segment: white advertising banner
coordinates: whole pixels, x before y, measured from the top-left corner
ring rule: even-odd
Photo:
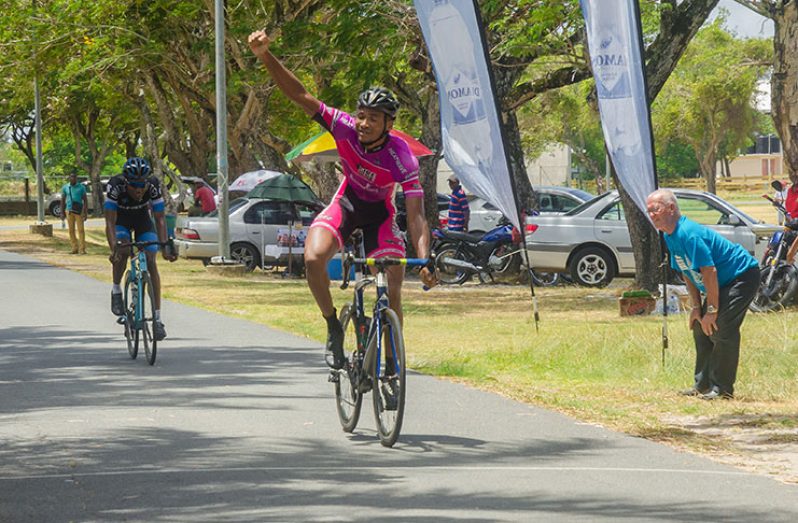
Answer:
[[[446,161],[467,190],[495,205],[519,228],[519,220],[510,172],[507,162],[483,39],[474,0],[414,0],[418,18],[433,66],[439,91],[443,148]]]
[[[656,181],[650,119],[645,89],[639,23],[635,0],[579,0],[586,23],[587,39],[596,86],[603,133],[608,151],[620,181],[629,195],[647,217],[645,199],[656,187]]]

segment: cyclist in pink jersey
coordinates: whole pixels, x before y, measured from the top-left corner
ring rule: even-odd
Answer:
[[[418,179],[418,162],[402,139],[389,134],[400,105],[386,89],[372,88],[360,94],[357,111],[353,116],[326,105],[310,94],[296,77],[269,50],[269,39],[264,31],[254,31],[248,39],[251,50],[263,63],[277,86],[287,97],[332,134],[335,140],[343,168],[343,180],[331,202],[313,222],[306,240],[304,254],[308,284],[328,327],[326,348],[328,365],[340,369],[344,364],[343,333],[331,295],[327,264],[340,249],[353,231],[358,228],[363,231],[365,248],[369,257],[390,256],[403,257],[405,253],[404,241],[395,221],[396,210],[393,199],[396,183],[401,185],[406,197],[408,229],[418,257],[429,257],[430,233],[424,214],[423,191]],[[390,303],[401,319],[401,288],[405,268],[396,266],[388,269]],[[434,273],[425,267],[420,273],[424,284],[431,287],[437,283]]]

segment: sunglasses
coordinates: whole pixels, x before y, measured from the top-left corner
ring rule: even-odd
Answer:
[[[135,188],[145,188],[148,182],[144,181],[138,182],[136,181],[127,181],[127,184]]]

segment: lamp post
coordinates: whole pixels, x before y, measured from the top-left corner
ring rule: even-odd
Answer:
[[[224,0],[215,0],[215,56],[216,76],[216,126],[217,148],[217,186],[221,193],[221,205],[219,211],[219,225],[220,229],[219,242],[219,255],[225,260],[230,257],[229,232],[229,220],[228,211],[229,207],[228,196],[227,114],[226,101],[226,75],[224,53]]]
[[[37,187],[37,217],[39,225],[44,223],[45,214],[44,209],[44,191],[43,168],[42,143],[42,134],[41,105],[40,94],[38,82],[38,73],[34,77],[35,126],[36,142],[36,165]]]

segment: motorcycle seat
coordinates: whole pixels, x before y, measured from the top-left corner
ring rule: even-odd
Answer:
[[[461,232],[457,231],[441,230],[441,235],[447,238],[458,241],[464,241],[470,243],[479,243],[483,236],[482,234],[474,234]]]

